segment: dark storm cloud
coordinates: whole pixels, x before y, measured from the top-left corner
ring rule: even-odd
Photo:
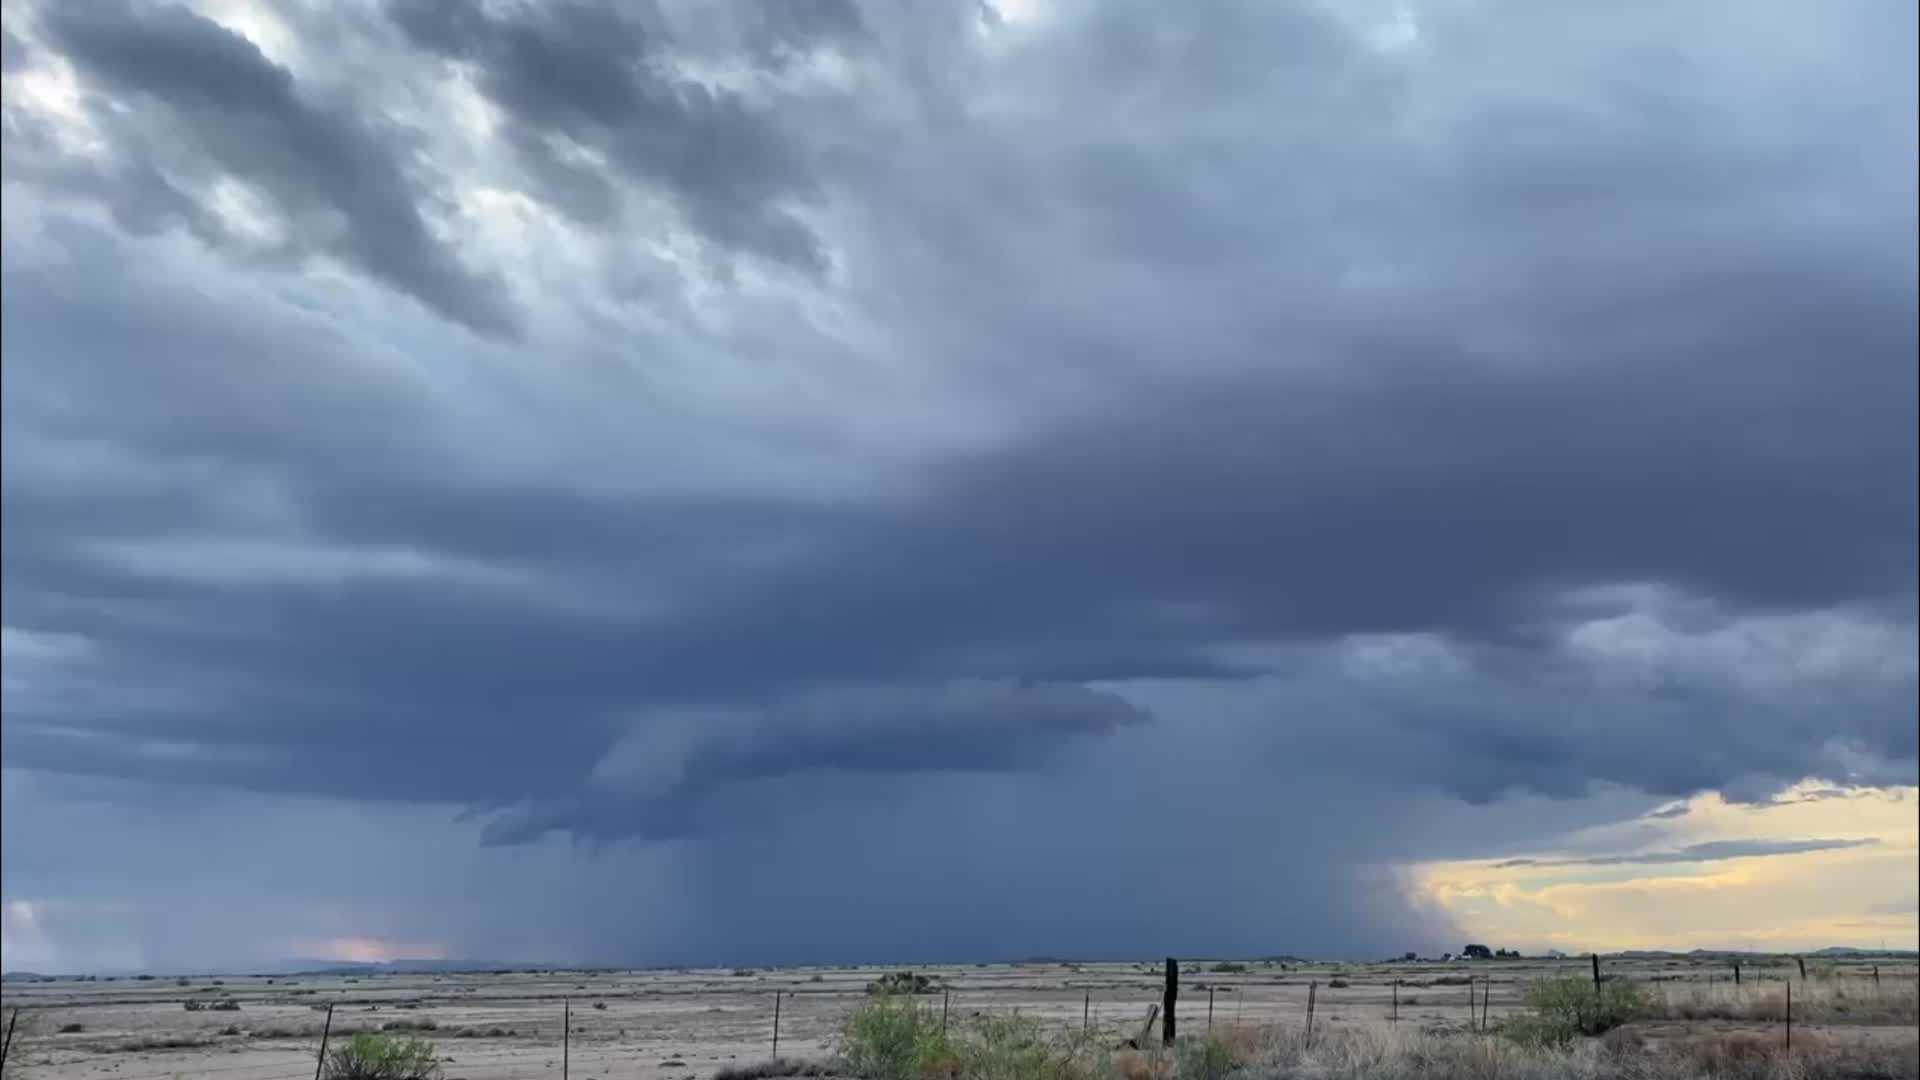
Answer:
[[[429,196],[410,179],[401,163],[405,134],[351,104],[308,101],[286,69],[272,63],[253,42],[194,12],[175,6],[148,7],[111,4],[53,5],[41,13],[41,26],[55,48],[91,79],[135,110],[125,117],[96,104],[94,114],[108,130],[127,133],[117,149],[132,156],[117,199],[151,206],[152,193],[139,188],[141,178],[155,175],[144,128],[159,128],[158,140],[177,139],[195,156],[205,186],[225,173],[249,185],[276,208],[296,254],[321,251],[340,258],[455,321],[485,332],[510,331],[515,319],[499,280],[467,270],[453,251],[433,236],[417,205]],[[197,192],[166,190],[165,195],[204,237],[218,232],[207,186]]]
[[[1735,840],[1703,842],[1671,851],[1564,859],[1513,859],[1495,863],[1493,868],[1649,865],[1661,865],[1718,861],[1734,859],[1790,855],[1819,851],[1842,850],[1872,846],[1879,842],[1872,839],[1812,839],[1808,840]]]
[[[609,300],[598,261],[578,275],[456,259],[431,231],[440,148],[384,126],[379,90],[322,98],[235,33],[180,9],[46,8],[44,42],[133,114],[91,104],[112,161],[78,162],[58,115],[8,102],[9,190],[109,206],[114,226],[59,212],[9,222],[5,285],[6,760],[34,769],[473,808],[488,840],[699,841],[690,874],[707,897],[747,896],[743,865],[781,879],[822,940],[855,939],[929,899],[898,881],[874,889],[859,921],[828,925],[860,868],[807,838],[851,835],[918,867],[932,847],[980,876],[1043,875],[1061,849],[1098,851],[1092,888],[1123,891],[1139,859],[1201,858],[1248,929],[1286,902],[1283,877],[1234,850],[1252,824],[1324,816],[1284,857],[1327,869],[1290,911],[1325,934],[1380,862],[1420,857],[1395,821],[1410,800],[1581,796],[1603,781],[1666,797],[1714,788],[1765,797],[1810,772],[1853,784],[1913,779],[1916,342],[1911,94],[1911,34],[1880,52],[1823,20],[1790,58],[1758,59],[1622,17],[1585,38],[1533,26],[1526,5],[1480,22],[1436,15],[1406,57],[1314,8],[1261,3],[1185,26],[1186,8],[1065,5],[988,59],[964,10],[768,6],[687,37],[660,11],[568,5],[486,9],[395,3],[354,42],[409,87],[465,78],[498,115],[492,147],[589,249],[690,225],[711,244],[801,267],[792,298],[721,287],[684,308],[642,297],[569,338],[565,318]],[[232,247],[206,192],[219,173],[263,191],[296,238],[470,326],[504,327],[497,272],[546,302],[527,341],[483,340],[322,296],[283,300],[226,263],[179,262],[141,236],[176,222]],[[814,99],[708,85],[682,70],[693,36],[713,67],[775,82],[840,49],[860,91]],[[1090,918],[1085,941],[1116,940],[1171,922],[1187,898],[1170,887]],[[1064,888],[1034,899],[1033,943],[1079,918]],[[940,908],[967,941],[1001,941],[970,893]],[[1553,70],[1480,83],[1540,50]],[[1406,913],[1370,908],[1356,948]],[[793,213],[820,206],[832,237]]]
[[[603,154],[615,179],[664,193],[673,199],[698,231],[725,249],[740,249],[814,272],[824,265],[818,240],[786,204],[815,194],[804,155],[772,117],[738,95],[673,75],[657,28],[649,29],[636,9],[585,4],[537,5],[501,11],[403,0],[389,10],[413,46],[469,68],[473,83],[505,116],[508,140],[526,163],[546,201],[588,225],[611,226],[617,215],[612,181],[600,166],[568,157],[566,142]],[[850,28],[843,4],[774,5],[784,16],[762,16],[767,31],[783,42],[803,44],[828,30]]]
[[[11,30],[0,30],[0,69],[10,71],[25,64],[28,56],[27,46]]]
[[[1073,740],[1102,736],[1148,719],[1144,711],[1113,695],[1073,684],[1022,684],[976,681],[935,685],[830,687],[751,709],[706,709],[639,717],[595,766],[588,795],[558,804],[522,808],[489,824],[486,836],[491,843],[525,841],[549,830],[567,830],[581,836],[617,839],[639,823],[653,835],[672,835],[693,825],[678,809],[724,785],[812,771],[891,774],[1009,772],[1040,767]]]

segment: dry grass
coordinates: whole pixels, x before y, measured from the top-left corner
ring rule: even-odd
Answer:
[[[1300,1027],[1264,1028],[1224,1025],[1169,1046],[1116,1051],[1111,1034],[1090,1039],[1067,1032],[1050,1033],[1030,1020],[975,1020],[938,1039],[938,1053],[917,1053],[917,1041],[900,1033],[901,1053],[875,1054],[861,1040],[892,1034],[892,1025],[849,1025],[848,1059],[853,1073],[875,1080],[1342,1080],[1884,1080],[1920,1080],[1920,1035],[1856,1029],[1797,1033],[1789,1050],[1781,1032],[1720,1031],[1697,1033],[1658,1021],[1615,1028],[1602,1037],[1518,1042],[1507,1033],[1477,1034],[1381,1024],[1319,1026],[1310,1039]],[[892,1003],[865,1010],[881,1020],[911,1015],[911,1005]]]
[[[1792,983],[1792,1005],[1795,1022],[1838,1024],[1912,1025],[1920,1022],[1920,993],[1908,982],[1875,986],[1862,980],[1811,980]],[[1776,1023],[1785,1018],[1788,990],[1786,981],[1758,981],[1739,986],[1722,983],[1711,986],[1670,987],[1665,992],[1665,1013],[1669,1018],[1686,1020],[1715,1019]]]
[[[844,1064],[836,1061],[818,1062],[776,1058],[761,1062],[723,1067],[714,1074],[714,1080],[776,1080],[780,1078],[797,1077],[809,1078],[843,1076],[847,1074]]]
[[[1779,1037],[1743,1032],[1710,1033],[1650,1044],[1626,1028],[1604,1039],[1583,1040],[1565,1049],[1518,1047],[1501,1039],[1465,1036],[1444,1036],[1378,1026],[1329,1030],[1308,1041],[1297,1031],[1272,1039],[1263,1054],[1244,1069],[1249,1080],[1363,1080],[1430,1078],[1434,1080],[1914,1080],[1920,1076],[1920,1040],[1891,1043],[1798,1036],[1790,1052]]]

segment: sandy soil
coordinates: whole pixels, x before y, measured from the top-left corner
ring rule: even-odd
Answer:
[[[779,1051],[786,1058],[829,1055],[840,1022],[865,996],[866,983],[889,968],[806,968],[747,972],[711,970],[318,976],[7,982],[4,1005],[23,1013],[7,1065],[7,1076],[45,1080],[160,1080],[204,1076],[224,1080],[292,1080],[311,1076],[328,1004],[333,1006],[332,1037],[359,1030],[416,1027],[439,1047],[447,1077],[486,1080],[560,1076],[565,1055],[569,1077],[701,1080],[727,1064],[764,1060],[773,1050],[775,995],[781,993]],[[1475,999],[1491,987],[1490,1019],[1518,1009],[1523,985],[1546,974],[1586,972],[1584,960],[1337,966],[1251,962],[1243,972],[1215,972],[1207,962],[1184,962],[1179,1016],[1184,1033],[1205,1030],[1210,1009],[1215,1023],[1301,1025],[1312,984],[1317,1026],[1388,1022],[1397,1008],[1398,1022],[1456,1031],[1469,1025],[1467,977],[1476,979]],[[1084,1021],[1118,1039],[1135,1032],[1163,986],[1151,963],[1035,964],[916,967],[948,988],[925,999],[958,1021],[977,1013],[1021,1013],[1075,1028]],[[1680,959],[1608,961],[1608,972],[1674,986],[1729,980],[1721,965]],[[1833,1037],[1911,1037],[1913,1029],[1827,1028]],[[237,1011],[187,1011],[185,1001],[237,1000]],[[1914,971],[1883,967],[1884,980],[1914,982]],[[1746,978],[1781,979],[1788,969],[1750,969]],[[1845,974],[1865,989],[1872,984],[1863,969]]]

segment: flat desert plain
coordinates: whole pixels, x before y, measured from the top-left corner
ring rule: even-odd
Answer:
[[[384,1029],[434,1041],[449,1080],[560,1077],[564,1062],[569,1078],[703,1080],[723,1067],[763,1061],[773,1054],[776,996],[779,1000],[779,1055],[821,1059],[833,1053],[840,1024],[867,996],[868,983],[891,971],[912,970],[943,988],[918,999],[959,1025],[976,1015],[1017,1013],[1076,1031],[1085,1022],[1118,1042],[1135,1033],[1164,988],[1157,962],[1034,962],[1017,964],[747,969],[169,977],[101,979],[10,979],[4,984],[4,1007],[22,1015],[6,1065],[7,1076],[45,1080],[170,1080],[179,1076],[223,1080],[293,1080],[312,1076],[328,1006],[332,1006],[331,1038]],[[1312,988],[1316,1027],[1393,1023],[1470,1035],[1469,997],[1483,1001],[1491,1024],[1522,1008],[1524,988],[1545,976],[1589,974],[1583,959],[1356,965],[1183,960],[1178,1017],[1183,1035],[1214,1025],[1302,1026]],[[1820,962],[1797,992],[1803,1018],[1795,1031],[1823,1031],[1829,1038],[1914,1040],[1911,1012],[1917,973],[1911,960],[1880,964],[1877,982],[1868,962]],[[1747,962],[1734,1015],[1676,1007],[1649,1032],[1776,1027],[1771,1001],[1798,972],[1792,961]],[[1696,957],[1604,958],[1606,975],[1647,982],[1668,1002],[1712,1001],[1733,991],[1730,962]],[[188,1003],[233,1002],[238,1008],[187,1008]]]

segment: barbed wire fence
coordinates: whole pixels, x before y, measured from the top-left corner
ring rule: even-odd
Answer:
[[[485,1023],[443,1028],[432,1016],[435,1006],[468,1009],[481,1002],[460,999],[391,1003],[413,1011],[402,1019],[333,1023],[333,1011],[349,1005],[371,1012],[379,1005],[349,994],[329,1003],[325,1024],[297,1032],[269,1026],[267,1044],[310,1042],[281,1051],[250,1041],[247,1061],[182,1069],[151,1059],[137,1063],[150,1071],[114,1071],[115,1080],[171,1080],[184,1074],[235,1080],[290,1080],[321,1076],[328,1042],[366,1033],[433,1039],[446,1080],[521,1080],[578,1075],[605,1080],[685,1069],[686,1080],[700,1075],[686,1059],[707,1055],[669,1054],[628,1032],[647,1018],[606,1010],[607,1001],[642,1000],[655,1008],[678,995],[600,994],[582,1011],[570,995],[489,996],[482,1002],[512,1016],[511,1027]],[[1389,976],[1314,968],[1271,973],[1242,965],[1224,964],[1191,972],[1187,988],[1205,995],[1203,1002],[1190,999],[1181,1015],[1205,1034],[1219,1025],[1312,1032],[1317,1025],[1362,1023],[1417,1024],[1421,1030],[1492,1034],[1500,1018],[1526,1006],[1527,987],[1542,974],[1535,968],[1460,974],[1458,965]],[[1146,969],[1119,977],[1068,978],[1048,988],[1015,978],[998,985],[990,979],[949,984],[923,996],[945,1024],[998,1016],[1024,1016],[1060,1032],[1119,1043],[1153,1023],[1163,991],[1151,981],[1165,969]],[[700,1013],[727,1016],[729,1047],[765,1038],[766,1058],[747,1052],[745,1063],[779,1057],[782,1045],[802,1056],[832,1053],[841,1023],[871,995],[859,988],[795,986],[754,993],[690,991],[689,1001],[740,1000],[700,1006]],[[1696,967],[1678,973],[1608,972],[1596,958],[1566,963],[1566,976],[1587,969],[1597,985],[1620,980],[1650,987],[1749,994],[1770,1008],[1773,987],[1780,987],[1781,1022],[1791,1039],[1793,984],[1809,985],[1805,964],[1730,965],[1701,979]],[[1920,968],[1873,965],[1815,972],[1814,985],[1852,984],[1876,996],[1888,987],[1920,989]],[[0,1063],[9,1077],[30,1075],[15,1035],[23,1011],[84,1011],[88,1006],[46,1004],[11,1008]],[[709,1062],[719,1072],[741,1054]],[[279,999],[249,1004],[293,1007]]]

